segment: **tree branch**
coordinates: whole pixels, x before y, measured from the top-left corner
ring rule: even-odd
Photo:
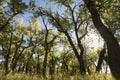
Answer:
[[[10,23],[8,22],[14,18],[12,17],[14,17],[21,12],[16,12],[18,13],[15,13],[10,17],[9,18],[2,26],[1,24],[0,31],[1,31]]]

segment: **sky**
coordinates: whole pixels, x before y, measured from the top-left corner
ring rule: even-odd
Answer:
[[[35,0],[35,5],[38,6],[36,7],[41,6],[45,8],[50,8],[51,6],[54,11],[59,9],[59,11],[60,13],[61,11],[60,10],[63,10],[63,8],[58,7],[56,4],[52,3],[47,3],[43,0]],[[29,22],[31,16],[30,13],[26,12],[25,13],[24,15],[20,15],[17,17],[22,18],[23,18],[24,21],[26,26],[28,26]],[[40,20],[40,16],[39,18],[36,19],[40,22],[41,26],[41,28],[43,28],[43,24],[41,18]],[[22,0],[22,2],[23,2],[28,5],[29,5],[29,1],[31,0]]]

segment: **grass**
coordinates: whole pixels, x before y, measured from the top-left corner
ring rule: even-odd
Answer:
[[[112,76],[110,75],[112,74],[106,74],[108,75],[104,74],[95,74],[97,73],[90,75],[85,75],[83,76],[79,74],[77,74],[73,76],[68,75],[56,74],[52,76],[48,75],[46,76],[48,77],[44,78],[40,75],[39,76],[37,75],[33,75],[21,73],[22,74],[18,73],[13,74],[12,73],[5,75],[1,74],[0,76],[0,80],[114,80]]]
[[[31,75],[22,73],[21,74],[19,73],[11,74],[13,73],[5,75],[0,75],[0,80],[43,80],[43,78],[39,76],[35,75]]]

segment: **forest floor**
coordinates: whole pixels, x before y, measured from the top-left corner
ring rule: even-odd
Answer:
[[[43,76],[37,75],[26,74],[22,73],[23,74],[17,73],[13,73],[15,74],[9,74],[5,75],[1,74],[0,76],[0,80],[114,80],[112,76],[110,75],[112,74],[95,74],[97,73],[90,75],[85,75],[83,76],[79,74],[73,75],[74,76],[69,75],[65,75],[59,74],[60,75],[56,74],[52,76],[48,75],[47,76],[46,78],[41,77]]]

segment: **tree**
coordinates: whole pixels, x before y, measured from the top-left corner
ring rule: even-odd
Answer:
[[[21,70],[18,70],[18,66],[20,69],[23,65],[27,68],[29,65],[29,61],[30,63],[31,58],[33,58],[33,54],[35,54],[35,49],[37,45],[38,47],[40,43],[38,39],[41,39],[38,37],[40,34],[40,27],[39,22],[35,19],[32,21],[30,23],[28,27],[24,25],[24,23],[22,19],[17,19],[20,21],[15,23],[16,27],[14,28],[12,24],[11,25],[7,25],[9,26],[7,30],[5,32],[1,32],[1,34],[0,32],[1,36],[0,40],[3,40],[4,38],[4,43],[2,43],[0,44],[2,48],[2,54],[0,54],[4,57],[5,61],[5,74],[6,72],[8,75],[9,71],[13,70],[12,71],[12,72],[19,71]],[[26,63],[22,61],[26,59],[23,57],[27,57],[25,56],[29,57],[26,61]],[[30,54],[29,55],[26,55],[28,50],[29,52],[30,50]],[[30,70],[26,69],[26,72]],[[30,55],[30,58],[29,56]]]
[[[118,80],[120,79],[120,64],[117,62],[120,62],[120,57],[119,59],[120,53],[119,55],[120,51],[120,47],[117,40],[113,35],[111,31],[104,25],[100,18],[100,16],[96,8],[95,1],[89,0],[83,0],[85,3],[88,9],[91,14],[92,20],[96,28],[102,37],[105,41],[107,45],[108,53],[108,63],[110,67],[112,73],[114,77]]]
[[[49,33],[50,35],[49,31],[50,32],[48,28],[47,24],[44,19],[44,17],[42,17],[43,25],[44,23],[45,31],[44,42],[43,46],[45,51],[45,54],[43,64],[43,76],[45,77],[46,76],[46,72],[47,62],[48,54],[50,51],[54,43],[53,43],[57,37],[58,36],[54,36],[53,34],[53,38],[48,40],[49,36],[50,37]]]
[[[101,70],[101,66],[103,62],[104,59],[107,63],[108,62],[107,59],[106,55],[105,57],[106,52],[105,43],[104,46],[100,53],[99,52],[99,57],[97,66],[96,67],[96,71],[100,72],[99,71]]]
[[[58,75],[68,76],[75,75],[80,73],[86,77],[87,76],[83,74],[89,73],[87,74],[95,73],[95,71],[100,71],[100,69],[102,74],[106,73],[102,69],[106,69],[107,64],[109,65],[112,73],[117,80],[119,80],[120,72],[120,64],[118,63],[120,60],[118,57],[120,56],[120,47],[118,43],[119,39],[119,28],[120,24],[118,20],[119,20],[119,6],[115,4],[119,0],[110,0],[112,1],[106,0],[102,1],[98,0],[82,0],[86,3],[84,3],[80,0],[44,0],[37,3],[38,0],[30,0],[27,2],[24,0],[1,0],[0,5],[0,57],[3,57],[3,62],[0,58],[0,65],[3,70],[7,74],[12,71],[14,73],[18,72],[22,72],[26,74],[34,74],[41,75],[45,78],[49,76],[51,80],[55,79],[54,77],[55,73]],[[103,42],[107,45],[102,47]],[[38,24],[40,20],[41,24]],[[44,3],[47,4],[45,7]],[[99,62],[96,64],[97,60]],[[106,62],[104,65],[104,60]],[[100,39],[96,38],[99,37]]]
[[[1,22],[0,20],[0,31],[2,31],[6,26],[7,28],[7,26],[11,20],[13,20],[14,17],[20,13],[21,13],[29,6],[25,5],[26,4],[21,1],[23,0],[15,0],[17,1],[10,0],[12,1],[7,0],[3,0],[5,3],[2,3],[2,1],[0,3],[2,5],[1,8],[2,6],[3,11],[1,12],[2,14],[2,18],[0,18]],[[6,10],[5,7],[9,7],[10,9],[11,10]],[[7,4],[9,6],[3,6],[4,4]],[[6,17],[7,15],[7,19]],[[17,7],[16,8],[16,6],[17,6]]]
[[[53,10],[49,11],[43,8],[39,8],[38,11],[35,12],[35,16],[42,16],[46,15],[44,16],[48,17],[49,21],[49,23],[56,27],[59,32],[64,33],[64,34],[67,38],[69,43],[73,50],[75,55],[78,60],[81,74],[85,74],[86,72],[85,70],[83,57],[84,51],[84,47],[82,45],[81,41],[83,37],[87,34],[87,26],[89,25],[85,24],[84,26],[84,23],[88,21],[88,19],[87,20],[81,16],[79,15],[82,13],[76,12],[75,11],[78,7],[78,5],[79,3],[72,8],[70,5],[70,3],[66,1],[66,4],[65,4],[61,1],[59,2],[57,2],[61,4],[67,8],[66,12],[65,10],[62,16],[58,13],[59,12],[54,13],[51,11]],[[77,47],[74,43],[71,36],[70,35],[70,31],[74,30],[73,29],[76,31],[74,33],[76,36]],[[80,34],[82,35],[78,35],[80,32],[80,28],[83,25],[83,30],[86,32],[82,33]],[[86,18],[88,18],[88,17],[87,15]],[[70,15],[65,15],[68,14]],[[67,23],[64,23],[65,22]]]

